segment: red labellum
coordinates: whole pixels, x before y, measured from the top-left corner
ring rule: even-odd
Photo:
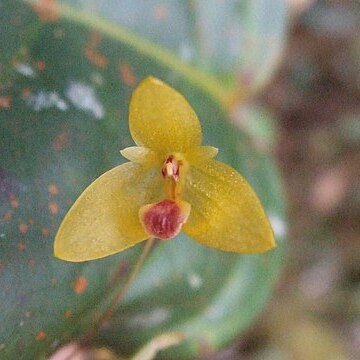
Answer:
[[[190,204],[183,201],[177,201],[167,199],[157,203],[146,205],[141,208],[139,213],[141,221],[145,229],[152,237],[161,239],[162,240],[168,240],[174,238],[180,231],[182,226],[186,221],[190,212]]]

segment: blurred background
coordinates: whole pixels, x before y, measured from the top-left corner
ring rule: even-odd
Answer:
[[[308,359],[313,360],[360,359],[360,150],[360,3],[356,1],[335,1],[288,0],[291,15],[285,51],[272,81],[261,94],[259,101],[270,106],[278,121],[280,136],[275,151],[283,178],[286,191],[289,224],[288,253],[285,269],[272,300],[254,326],[234,347],[222,353],[218,358],[259,359]]]

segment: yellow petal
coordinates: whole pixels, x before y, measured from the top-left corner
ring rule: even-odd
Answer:
[[[242,253],[254,253],[267,251],[276,246],[271,226],[256,194],[242,176],[229,166],[212,159],[200,164],[192,164],[189,168],[183,195],[184,200],[191,204],[191,212],[188,220],[183,226],[183,231],[195,240],[201,243],[221,250]]]
[[[152,77],[148,77],[140,83],[134,92],[131,99],[129,113],[129,125],[131,134],[134,140],[137,145],[149,148],[160,153],[177,152],[184,152],[189,148],[201,145],[201,127],[198,119],[194,111],[182,95],[168,85],[157,79]]]
[[[217,148],[210,146],[200,146],[190,150],[189,152],[185,154],[186,159],[191,163],[195,163],[202,162],[209,159],[214,158],[218,153],[218,148]]]
[[[127,159],[131,161],[139,164],[150,165],[157,165],[155,164],[161,165],[161,160],[158,154],[152,150],[147,148],[135,146],[131,146],[133,147],[128,147],[120,151],[121,155]]]
[[[134,163],[128,162],[110,170],[97,179],[81,194],[65,217],[56,235],[54,247],[54,255],[61,259],[76,262],[101,258],[121,251],[149,237],[141,225],[138,214],[140,207],[145,204],[159,200],[164,195],[159,193],[161,186],[161,176],[158,168],[150,169]]]

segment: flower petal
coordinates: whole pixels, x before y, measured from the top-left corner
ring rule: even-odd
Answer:
[[[131,146],[121,150],[120,152],[122,156],[131,161],[139,164],[150,165],[157,165],[155,164],[161,165],[161,160],[156,152],[155,152],[150,149],[142,147],[135,146]]]
[[[201,144],[201,127],[198,119],[194,111],[182,95],[168,85],[157,79],[152,77],[148,77],[140,83],[134,92],[131,99],[129,113],[129,125],[131,134],[135,142],[139,146],[146,147],[162,153],[175,152],[184,152],[188,149]]]
[[[128,162],[110,170],[94,181],[80,196],[66,215],[55,238],[54,251],[55,256],[64,260],[77,262],[101,258],[121,251],[149,237],[141,225],[138,214],[140,207],[145,204],[159,200],[164,195],[159,193],[162,188],[160,171],[156,168],[150,169],[141,165]]]
[[[198,147],[192,148],[189,152],[185,154],[186,159],[191,163],[196,163],[203,162],[215,157],[218,153],[218,149],[214,147],[210,146],[200,146]]]
[[[192,164],[189,169],[183,195],[184,200],[191,204],[191,212],[188,220],[183,226],[183,231],[195,240],[201,243],[221,250],[242,253],[254,253],[267,251],[275,246],[275,242],[272,229],[258,198],[250,186],[242,176],[229,166],[212,159],[201,164]]]

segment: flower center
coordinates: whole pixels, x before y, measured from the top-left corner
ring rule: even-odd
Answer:
[[[186,161],[181,154],[175,153],[177,154],[172,154],[166,157],[166,158],[161,169],[162,175],[165,181],[164,185],[165,189],[165,193],[167,194],[167,198],[175,200],[180,196],[181,190],[183,186],[187,165]]]
[[[182,165],[182,161],[177,159],[174,155],[169,155],[165,161],[164,161],[162,169],[162,174],[164,178],[169,178],[176,182],[180,181],[179,180],[180,165],[181,166]]]
[[[187,163],[184,157],[180,154],[176,153],[167,156],[162,165],[161,171],[164,181],[165,199],[156,203],[144,205],[139,212],[139,217],[142,224],[147,233],[152,237],[158,238],[163,240],[167,240],[176,236],[180,231],[183,224],[187,221],[191,208],[190,204],[181,199],[181,192],[185,178],[187,167]]]

